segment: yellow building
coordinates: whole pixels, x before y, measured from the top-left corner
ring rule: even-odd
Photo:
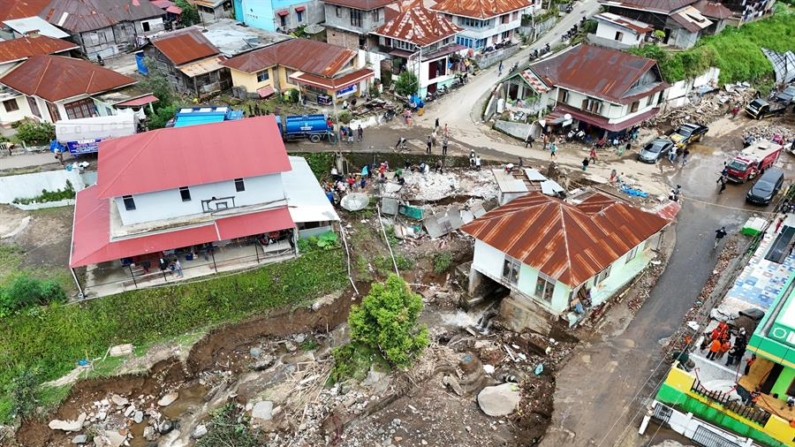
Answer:
[[[248,93],[257,95],[262,98],[291,89],[297,89],[305,100],[323,105],[357,96],[368,89],[370,80],[375,76],[372,70],[357,65],[357,51],[321,42],[303,39],[290,39],[270,46],[250,51],[226,60],[223,64],[231,70],[233,86],[245,88]]]

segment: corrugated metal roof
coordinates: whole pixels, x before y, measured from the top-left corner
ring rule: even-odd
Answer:
[[[83,94],[96,94],[136,83],[135,79],[126,76],[83,60],[59,56],[43,55],[37,55],[31,57],[0,79],[1,83],[29,96],[38,96],[48,101],[54,102]]]
[[[59,53],[79,48],[76,44],[62,40],[43,36],[37,37],[27,37],[3,41],[0,42],[0,63],[3,63],[22,60],[34,55],[39,55]]]
[[[380,8],[400,0],[324,0],[323,3],[368,11]]]
[[[101,189],[99,197],[108,198],[170,189],[284,172],[290,169],[285,147],[273,115],[189,127],[160,129],[131,136],[100,142],[99,161],[100,170],[98,184]]]
[[[578,286],[606,268],[626,253],[664,228],[670,222],[658,216],[635,208],[626,203],[596,193],[576,206],[536,192],[531,192],[491,211],[462,227],[463,231],[491,246],[559,281],[572,287]]]
[[[179,70],[189,77],[194,77],[213,72],[223,68],[222,64],[226,59],[222,56],[205,59],[181,66]]]
[[[692,5],[701,12],[706,17],[721,20],[729,18],[733,16],[733,12],[729,8],[718,2],[714,2],[707,0],[701,0]]]
[[[581,44],[555,56],[533,64],[528,67],[547,85],[558,86],[621,104],[631,102],[630,97],[642,92],[633,87],[642,76],[651,70],[659,77],[659,81],[647,84],[644,91],[650,91],[666,85],[662,79],[656,61],[622,52],[617,50],[589,45]]]
[[[600,0],[599,3],[610,6],[617,6],[647,11],[650,12],[659,12],[667,14],[678,9],[691,4],[697,0],[622,0]]]
[[[420,5],[406,10],[374,31],[373,34],[409,42],[422,47],[427,46],[452,36],[464,29],[454,24],[449,20],[434,11],[431,11]]]
[[[39,15],[52,24],[73,32],[83,32],[105,28],[124,21],[133,21],[162,16],[166,13],[148,0],[51,0]]]
[[[682,26],[687,30],[691,32],[696,33],[710,26],[713,23],[708,19],[701,15],[700,11],[690,6],[688,6],[683,9],[670,16],[677,23]]]
[[[615,14],[607,12],[594,15],[594,19],[601,20],[635,31],[637,33],[641,34],[653,31],[653,28],[649,25],[643,22],[631,19]]]
[[[346,48],[308,39],[289,39],[269,46],[238,55],[225,61],[223,65],[232,68],[249,73],[254,73],[275,65],[280,65],[313,75],[325,77],[332,77],[357,55],[356,51]]]
[[[330,90],[334,90],[341,89],[353,84],[375,76],[372,69],[363,68],[347,74],[338,78],[326,78],[305,73],[302,73],[292,76],[291,79],[304,84],[309,84],[318,87]]]
[[[221,53],[202,33],[198,28],[190,28],[188,29],[166,34],[159,38],[152,40],[152,44],[167,58],[176,66],[210,57]]]
[[[20,19],[6,20],[2,22],[16,33],[23,35],[35,31],[40,35],[44,35],[52,38],[61,39],[69,37],[69,34],[61,30],[40,17],[34,16]]]
[[[20,19],[39,15],[49,3],[51,0],[0,0],[0,20]]]
[[[454,15],[483,19],[489,18],[515,11],[531,7],[532,3],[527,0],[442,0],[430,9]]]

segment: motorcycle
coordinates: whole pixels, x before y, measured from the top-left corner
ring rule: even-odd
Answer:
[[[392,109],[388,109],[382,114],[381,121],[384,122],[389,122],[393,120],[396,115],[396,111]]]

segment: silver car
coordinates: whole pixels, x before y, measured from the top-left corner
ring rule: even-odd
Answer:
[[[647,144],[638,154],[638,160],[647,163],[656,163],[657,160],[667,156],[674,147],[674,143],[670,139],[658,138]]]

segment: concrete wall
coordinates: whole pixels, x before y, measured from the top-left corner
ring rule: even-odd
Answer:
[[[279,174],[245,178],[245,192],[236,192],[234,180],[208,184],[190,186],[191,201],[182,201],[179,189],[168,190],[132,195],[137,209],[130,211],[125,210],[122,196],[115,198],[116,205],[119,211],[123,224],[127,225],[199,214],[203,214],[202,200],[208,200],[214,197],[219,199],[227,197],[234,197],[236,207],[272,202],[285,199],[281,178]]]
[[[524,123],[497,120],[494,124],[494,128],[521,140],[525,140],[530,133],[532,129],[532,125]]]
[[[26,97],[24,95],[20,96],[3,97],[0,102],[4,103],[7,101],[15,101],[18,108],[18,110],[10,112],[7,112],[4,104],[0,104],[0,126],[5,127],[9,127],[13,123],[21,120],[27,117],[31,117],[33,116],[30,110]]]
[[[625,44],[615,40],[597,36],[596,34],[588,34],[587,39],[588,43],[598,46],[614,49],[622,51],[632,47],[636,47],[639,45],[631,45]]]
[[[506,59],[512,56],[520,50],[520,48],[517,44],[511,47],[502,49],[485,54],[481,54],[477,55],[476,60],[480,68],[486,68],[497,64],[501,61]],[[511,67],[504,67],[505,71]]]
[[[472,268],[477,270],[486,275],[499,282],[499,278],[501,278],[503,265],[505,258],[505,254],[499,250],[479,240],[476,240],[473,258]]]
[[[358,10],[361,15],[361,26],[352,24],[351,20],[352,8],[329,4],[325,4],[325,25],[330,28],[327,32],[327,42],[333,44],[355,49],[361,48],[360,41],[360,36],[366,36],[376,28],[385,23],[385,12],[384,8],[379,8],[370,11]],[[365,45],[368,47],[374,43],[376,39],[372,39]]]
[[[626,46],[637,46],[643,41],[640,35],[622,27],[609,23],[599,21],[595,35],[601,38],[617,42]],[[617,40],[617,33],[621,34]]]
[[[76,170],[69,171],[65,170],[41,172],[37,173],[0,177],[0,203],[10,204],[15,198],[32,198],[41,194],[42,190],[53,191],[65,188],[67,180],[71,182],[76,192],[85,188],[85,185],[80,175]]]
[[[664,107],[666,111],[669,108],[675,108],[684,106],[690,103],[688,96],[692,94],[698,87],[711,84],[716,85],[719,79],[720,69],[712,67],[694,79],[688,79],[676,82],[664,92]]]
[[[238,87],[244,87],[248,93],[255,93],[259,89],[268,86],[272,86],[276,89],[278,89],[277,80],[274,71],[274,67],[266,69],[269,74],[269,80],[258,82],[256,73],[248,73],[238,70],[230,68],[233,86]]]

